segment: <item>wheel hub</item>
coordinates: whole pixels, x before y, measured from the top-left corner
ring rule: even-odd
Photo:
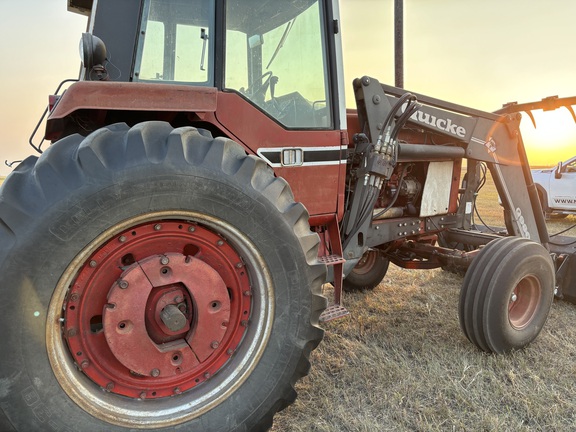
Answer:
[[[246,331],[251,310],[251,288],[247,273],[241,258],[227,241],[207,228],[185,221],[162,221],[140,225],[115,236],[93,253],[80,270],[63,305],[63,332],[69,352],[82,372],[106,391],[134,398],[159,398],[179,394],[206,381],[227,363],[242,340]]]
[[[163,257],[153,256],[134,264],[127,269],[109,291],[107,304],[103,314],[103,323],[106,340],[113,354],[126,368],[139,375],[156,377],[161,376],[174,376],[190,370],[207,359],[222,342],[230,316],[230,300],[224,283],[217,272],[201,260],[172,253]],[[146,322],[146,311],[150,294],[154,288],[171,287],[182,283],[192,300],[196,318],[198,322],[193,332],[188,332],[185,337],[161,344],[155,343],[148,333]],[[177,307],[178,294],[174,297],[162,295],[154,307],[156,322],[160,321],[160,328],[165,327],[168,335],[191,326],[185,314]],[[169,262],[164,266],[162,258],[169,258]],[[203,335],[195,338],[194,334]]]

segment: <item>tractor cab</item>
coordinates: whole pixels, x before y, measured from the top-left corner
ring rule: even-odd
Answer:
[[[333,4],[329,1],[305,0],[290,2],[279,0],[256,1],[176,0],[150,0],[119,2],[99,0],[96,9],[86,2],[70,0],[69,9],[76,12],[90,13],[89,29],[91,34],[102,40],[106,47],[106,73],[95,74],[94,65],[85,62],[82,79],[214,87],[224,91],[237,93],[284,128],[313,129],[340,129],[340,111],[344,112],[344,101],[339,99],[337,70],[343,70],[335,63],[340,44]]]

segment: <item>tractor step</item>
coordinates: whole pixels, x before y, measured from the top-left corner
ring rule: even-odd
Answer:
[[[333,254],[331,255],[322,256],[318,257],[318,261],[328,266],[334,266],[338,264],[342,264],[346,262],[346,261],[342,256]]]
[[[341,318],[346,316],[351,313],[343,306],[338,304],[334,304],[329,306],[328,306],[320,316],[319,321],[322,322],[326,322]]]

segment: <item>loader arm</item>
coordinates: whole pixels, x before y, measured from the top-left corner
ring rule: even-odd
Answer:
[[[478,162],[485,162],[491,172],[504,207],[505,221],[509,234],[534,240],[548,247],[548,235],[535,187],[533,183],[519,127],[521,116],[517,113],[500,115],[469,108],[418,94],[411,93],[420,105],[399,127],[405,130],[392,145],[397,155],[392,164],[431,161],[457,161],[467,158],[469,171],[467,185],[462,194],[458,205],[456,225],[451,228],[469,229],[475,201],[474,191],[478,181],[475,167]],[[399,100],[407,94],[405,90],[382,84],[372,78],[365,77],[355,81],[355,89],[360,127],[372,145],[377,146],[378,139],[384,134],[383,123]],[[378,152],[373,152],[366,165],[370,167],[379,167],[386,163]],[[391,180],[382,170],[376,168],[371,171],[384,182]],[[400,121],[406,105],[395,114],[395,122]],[[349,229],[343,233],[357,237]],[[418,224],[426,223],[425,219],[419,218]],[[359,197],[361,193],[355,192],[354,198]],[[357,207],[352,203],[351,208]],[[363,228],[368,231],[366,224]]]

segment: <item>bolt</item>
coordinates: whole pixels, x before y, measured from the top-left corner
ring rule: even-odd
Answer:
[[[517,301],[517,294],[513,293],[511,297],[511,302],[513,302]]]
[[[248,326],[248,321],[246,320],[242,320],[241,322],[241,326],[246,327]]]
[[[70,297],[70,301],[74,301],[73,302],[77,301],[79,297],[77,293],[73,293]]]
[[[241,269],[243,266],[244,265],[240,262],[236,264],[236,268]]]
[[[120,242],[122,243],[126,241],[127,240],[125,236],[120,236],[119,239]]]
[[[189,232],[194,232],[196,228],[194,226],[190,226],[188,229]]]
[[[226,352],[227,355],[232,355],[234,351],[232,349],[228,349]]]
[[[366,86],[370,85],[371,80],[370,79],[368,76],[364,76],[362,79],[362,83],[365,87]]]
[[[181,296],[177,296],[174,298],[174,302],[177,303],[181,303],[183,301],[183,297]]]
[[[157,369],[153,369],[150,373],[152,377],[158,377],[160,375],[160,371]]]
[[[90,364],[91,363],[87,360],[83,360],[81,363],[81,367],[84,369],[88,367]]]
[[[109,382],[106,386],[106,389],[109,391],[113,390],[115,385],[113,382]]]
[[[224,245],[224,241],[223,240],[219,240],[218,242],[217,240],[217,244],[218,246],[222,246]]]
[[[207,372],[204,374],[204,377],[205,379],[209,379],[211,375],[209,375],[211,374]]]
[[[247,290],[243,292],[244,296],[247,296],[248,297],[252,295],[251,291]]]
[[[69,329],[67,333],[69,337],[73,337],[76,336],[77,332],[78,331],[74,328],[70,328],[72,329]]]
[[[166,265],[170,262],[168,257],[164,256],[163,256],[160,261],[162,265]]]
[[[373,98],[373,103],[377,105],[378,104],[381,102],[381,97],[378,95],[374,95]]]
[[[95,260],[91,260],[89,264],[91,268],[92,267],[93,268],[97,266],[97,262]]]
[[[157,231],[161,230],[162,226],[161,224],[157,224],[154,226],[154,230]]]
[[[174,390],[174,394],[181,394],[181,391],[177,386]]]
[[[139,396],[140,396],[141,399],[145,399],[146,397],[146,392],[141,392]]]
[[[217,349],[219,346],[219,342],[217,341],[213,341],[211,344],[211,348],[213,349]]]
[[[121,289],[125,289],[128,288],[129,284],[128,282],[124,280],[120,280],[118,283],[118,284]]]

